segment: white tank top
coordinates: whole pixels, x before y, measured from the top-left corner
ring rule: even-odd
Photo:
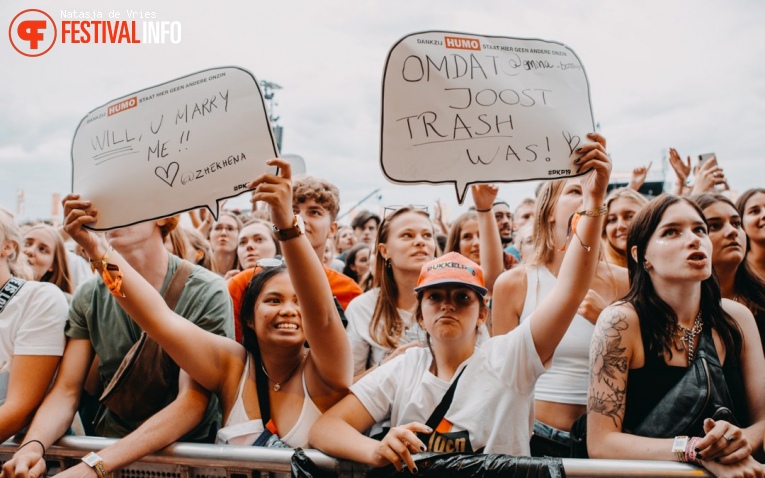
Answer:
[[[551,368],[538,379],[535,389],[535,399],[557,403],[587,405],[587,392],[589,384],[589,350],[591,338],[594,330],[594,325],[577,313],[554,353]],[[539,303],[548,295],[558,279],[544,266],[530,266],[527,272],[527,292],[525,302],[520,321],[525,320],[535,309]]]
[[[217,444],[243,445],[247,446],[252,445],[264,430],[262,419],[251,420],[247,415],[242,398],[244,384],[248,376],[250,364],[250,357],[248,353],[246,363],[238,388],[237,397],[224,427],[219,430],[216,439]],[[302,409],[298,419],[292,429],[280,437],[283,442],[293,448],[301,447],[308,448],[308,437],[311,427],[322,414],[311,399],[307,387],[303,368],[301,375],[304,394],[304,400]]]

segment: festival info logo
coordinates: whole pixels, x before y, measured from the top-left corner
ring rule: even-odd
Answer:
[[[57,27],[51,16],[42,10],[34,9],[27,9],[15,16],[10,25],[9,30],[9,37],[12,45],[17,52],[28,57],[37,57],[46,53],[52,48],[55,43],[57,35]]]

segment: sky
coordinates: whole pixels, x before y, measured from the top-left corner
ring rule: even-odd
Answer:
[[[393,185],[384,178],[379,164],[382,75],[388,51],[403,36],[428,29],[487,35],[538,38],[564,43],[576,52],[588,74],[593,115],[607,141],[615,172],[627,174],[635,167],[652,163],[650,178],[661,178],[668,147],[675,147],[684,156],[715,152],[731,186],[738,191],[764,185],[762,161],[765,147],[765,38],[765,3],[756,0],[708,1],[483,0],[426,2],[417,0],[278,0],[229,0],[224,2],[123,0],[39,0],[33,3],[4,1],[0,5],[0,24],[9,26],[16,15],[29,7],[44,10],[60,23],[61,11],[120,12],[124,20],[128,10],[154,13],[152,20],[180,22],[180,43],[131,45],[107,44],[57,44],[46,54],[32,59],[17,53],[6,35],[0,42],[0,207],[16,212],[18,191],[24,190],[24,210],[19,219],[50,218],[53,193],[64,195],[71,190],[71,142],[79,121],[91,110],[125,94],[201,70],[219,66],[239,66],[283,88],[276,92],[274,112],[284,130],[282,152],[303,156],[308,173],[334,182],[341,190],[342,213],[371,194],[363,206],[372,208],[392,204],[432,204],[441,197],[452,217],[469,205],[458,206],[453,186]],[[537,182],[501,184],[499,195],[513,206],[526,196],[532,196]],[[242,196],[228,203],[239,208],[250,206]]]

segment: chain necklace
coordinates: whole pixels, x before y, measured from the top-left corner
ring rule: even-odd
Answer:
[[[307,350],[303,355],[296,365],[288,375],[287,377],[280,381],[276,381],[269,376],[267,372],[263,362],[261,360],[261,368],[264,373],[270,382],[274,382],[273,390],[276,392],[280,391],[282,385],[290,380],[303,362],[306,358],[310,350]]]
[[[687,350],[688,364],[692,363],[695,353],[695,347],[694,345],[695,339],[701,332],[703,327],[703,323],[701,319],[701,312],[700,310],[694,321],[693,326],[689,329],[681,325],[677,324],[677,335],[681,337],[674,341],[676,350],[679,352]]]

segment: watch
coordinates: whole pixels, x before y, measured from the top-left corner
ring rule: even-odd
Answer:
[[[100,456],[93,452],[90,452],[82,458],[82,461],[89,466],[94,469],[99,478],[108,478],[111,476],[107,472],[104,466],[103,461]]]
[[[304,224],[303,218],[299,214],[294,215],[294,219],[292,227],[284,229],[278,229],[274,224],[273,229],[276,236],[279,241],[286,241],[298,237],[303,234]]]

